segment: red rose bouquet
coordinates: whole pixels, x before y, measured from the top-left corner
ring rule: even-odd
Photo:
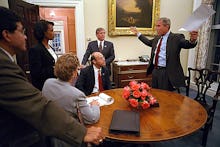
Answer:
[[[131,81],[128,86],[124,87],[123,92],[123,98],[124,98],[129,101],[130,105],[135,108],[143,107],[141,108],[146,109],[152,106],[159,106],[157,101],[155,97],[153,97],[151,93],[149,91],[151,88],[149,85],[143,82],[139,83],[136,81]]]

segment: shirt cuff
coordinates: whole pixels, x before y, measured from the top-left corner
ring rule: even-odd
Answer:
[[[193,41],[189,40],[190,43],[193,44],[197,44],[197,40]]]
[[[140,37],[141,35],[141,33],[139,31],[137,34],[137,37]]]

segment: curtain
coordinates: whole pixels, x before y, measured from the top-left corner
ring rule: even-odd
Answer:
[[[212,22],[212,17],[210,17],[202,26],[199,31],[199,35],[197,43],[197,46],[195,48],[196,51],[195,56],[195,67],[200,69],[201,68],[205,68],[206,66],[208,55],[208,51],[209,47],[210,37]],[[212,8],[213,8],[213,0],[202,0],[202,4],[205,4]]]

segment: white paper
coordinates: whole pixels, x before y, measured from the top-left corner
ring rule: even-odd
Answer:
[[[215,13],[215,11],[211,8],[208,6],[204,4],[201,4],[193,13],[188,19],[185,23],[179,30],[180,31],[198,31],[198,30],[202,25],[209,17]]]
[[[150,63],[148,62],[134,61],[119,61],[114,63],[118,64],[116,65],[123,66],[136,65],[146,65]]]
[[[113,103],[114,101],[114,99],[110,96],[104,93],[100,93],[99,96],[94,96],[86,98],[87,100],[88,105],[90,103],[94,100],[97,100],[99,102],[100,106],[107,105],[109,105]]]

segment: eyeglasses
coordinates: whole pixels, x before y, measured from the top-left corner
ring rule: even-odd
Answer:
[[[26,34],[26,29],[24,28],[21,32],[22,34]]]
[[[21,30],[16,30],[19,32],[23,34],[24,36],[26,33],[26,29],[25,28]]]
[[[8,30],[5,30],[10,33],[14,33],[16,31],[20,32],[21,34],[26,35],[26,29],[17,29],[12,31]]]

